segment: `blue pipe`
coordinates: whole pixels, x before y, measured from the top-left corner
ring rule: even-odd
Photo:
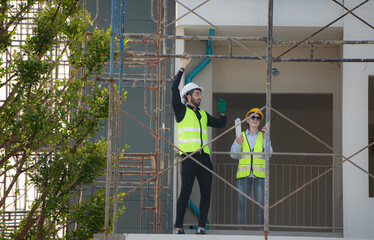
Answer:
[[[188,74],[185,80],[185,84],[192,82],[192,80],[205,66],[211,62],[211,59],[204,59],[189,75]],[[212,55],[212,48],[213,42],[212,40],[208,40],[207,42],[207,46],[206,55]],[[214,36],[214,29],[209,29],[209,36]]]
[[[119,94],[121,97],[122,91],[122,79],[123,71],[122,67],[123,63],[123,59],[122,54],[124,50],[124,39],[122,38],[120,38],[119,43],[120,58],[119,79]],[[120,33],[124,33],[124,29],[125,11],[125,0],[121,0],[120,11]]]
[[[113,78],[114,74],[114,55],[115,41],[115,37],[117,29],[116,18],[117,20],[117,12],[116,14],[117,6],[117,2],[116,0],[112,0],[112,6],[111,25],[111,42],[110,61],[110,78]]]
[[[199,218],[200,216],[200,212],[198,207],[190,200],[188,202],[188,206],[195,215]],[[209,224],[209,220],[207,218],[206,224]],[[190,228],[197,229],[197,226],[195,226],[193,227]],[[209,227],[205,227],[205,229],[209,229]]]
[[[192,82],[192,79],[203,69],[211,62],[211,59],[205,59],[188,75],[187,76],[185,80],[185,84]],[[200,216],[200,212],[196,205],[190,200],[188,202],[188,206],[195,215],[199,218]],[[212,55],[212,45],[213,41],[212,40],[208,40],[207,43],[206,55]],[[214,29],[209,29],[209,36],[214,36]],[[209,220],[207,220],[207,224],[209,224]],[[208,227],[205,228],[208,229]],[[193,227],[196,228],[198,227]]]

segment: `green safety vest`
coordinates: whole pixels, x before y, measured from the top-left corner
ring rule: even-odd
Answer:
[[[265,162],[264,155],[257,155],[253,154],[253,155],[244,154],[239,161],[239,163],[236,178],[241,178],[249,176],[251,173],[252,170],[253,172],[253,176],[261,178],[265,178]],[[251,151],[249,144],[246,137],[245,132],[241,132],[245,140],[244,141],[242,145],[242,152],[259,152],[263,152],[263,137],[262,132],[259,132],[258,135],[253,151]]]
[[[195,151],[204,145],[208,143],[207,124],[208,119],[206,112],[202,110],[198,110],[201,116],[200,122],[198,119],[194,111],[187,107],[186,108],[186,112],[184,117],[182,121],[177,124],[178,128],[179,148],[185,152],[193,152]],[[202,148],[204,152],[210,155],[210,151],[208,146]]]

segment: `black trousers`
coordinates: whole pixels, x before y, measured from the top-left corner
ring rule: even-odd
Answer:
[[[210,206],[211,191],[212,181],[212,174],[199,165],[191,159],[187,159],[182,162],[181,172],[182,182],[181,191],[177,203],[177,212],[175,226],[177,228],[183,228],[183,221],[188,201],[190,197],[195,177],[197,178],[200,190],[200,203],[199,208],[200,212],[199,225],[201,227],[205,227]],[[192,156],[201,163],[213,171],[212,163],[209,155],[203,152],[201,153],[196,153]],[[183,154],[182,157],[186,157]]]

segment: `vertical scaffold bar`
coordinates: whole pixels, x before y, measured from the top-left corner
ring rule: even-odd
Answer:
[[[121,127],[121,113],[119,110],[122,106],[122,82],[123,68],[122,70],[123,59],[122,55],[120,55],[119,76],[119,92],[117,100],[116,122],[115,127],[116,127],[115,142],[115,166],[114,171],[115,169],[114,185],[113,194],[115,200],[117,199],[119,184],[119,169],[120,145],[121,137],[120,139]],[[120,11],[120,33],[124,33],[124,20],[125,0],[121,0]],[[112,232],[116,234],[117,222],[117,217],[118,205],[116,200],[113,207],[113,228]],[[124,49],[124,39],[120,38],[119,42],[119,46],[120,54],[122,53]]]
[[[155,129],[158,134],[160,133],[160,102],[161,98],[160,94],[161,78],[161,70],[160,59],[158,56],[157,65],[157,88],[156,99],[157,103],[156,108],[156,127]],[[153,230],[155,234],[159,233],[158,223],[159,225],[158,219],[158,215],[160,210],[158,202],[159,200],[159,179],[158,176],[155,180],[154,213],[154,228]],[[159,172],[160,149],[159,146],[160,140],[159,136],[155,136],[155,149],[156,153],[155,158],[155,174],[156,176]],[[157,0],[157,24],[158,34],[161,35],[161,0]],[[161,54],[161,43],[159,38],[156,42],[156,48],[157,54]]]
[[[112,161],[112,154],[113,122],[113,118],[114,110],[113,112],[114,102],[114,85],[113,81],[114,69],[114,58],[115,36],[117,29],[116,22],[117,16],[116,12],[117,8],[117,0],[112,0],[111,26],[111,40],[110,63],[110,91],[109,109],[108,132],[108,137],[107,142],[108,140],[107,154],[106,189],[106,195],[105,218],[105,229],[104,240],[108,239],[109,222],[110,212],[110,189],[111,183]]]
[[[272,62],[273,61],[272,54],[273,32],[273,0],[268,0],[268,18],[267,41],[267,56],[266,60],[267,64],[266,69],[267,74],[266,87],[266,130],[265,137],[266,141],[265,154],[265,191],[264,198],[265,196],[264,203],[264,228],[265,240],[267,240],[267,237],[269,229],[269,167],[270,145],[270,127],[271,121],[270,123],[271,115],[271,80],[272,74],[271,76]]]
[[[108,140],[107,151],[107,161],[106,182],[106,195],[105,216],[105,233],[104,240],[108,240],[107,236],[109,228],[110,206],[110,193],[112,166],[112,149],[113,127],[113,116],[114,110],[113,112],[114,100],[114,86],[113,79],[111,79],[110,82],[109,109],[108,130],[108,137],[107,142]]]
[[[121,127],[121,118],[122,114],[121,114],[120,110],[122,107],[121,96],[117,95],[118,96],[116,100],[116,122],[115,126],[116,128],[115,139],[116,139],[115,144],[115,163],[114,174],[115,172],[114,181],[114,186],[113,193],[115,202],[113,206],[113,228],[112,233],[116,233],[117,225],[117,220],[118,202],[116,201],[118,197],[119,181],[120,176],[119,175],[119,171],[120,167],[119,163],[120,153],[120,143],[121,137],[120,139]]]

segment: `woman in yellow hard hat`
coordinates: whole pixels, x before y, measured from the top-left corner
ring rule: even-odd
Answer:
[[[248,125],[248,129],[242,133],[239,137],[237,136],[232,145],[230,152],[235,153],[244,152],[253,154],[230,154],[231,158],[239,160],[238,168],[236,176],[236,185],[239,190],[249,196],[251,191],[251,187],[253,186],[254,200],[263,206],[264,202],[265,155],[261,154],[254,154],[257,153],[263,153],[265,148],[264,133],[266,128],[265,126],[259,131],[260,124],[264,117],[262,112],[257,108],[253,108],[246,113],[246,121]],[[246,224],[246,213],[248,205],[248,199],[240,194],[238,194],[238,224]],[[264,209],[256,205],[258,220],[258,224],[263,225],[264,223]],[[269,151],[272,152],[272,147]]]

